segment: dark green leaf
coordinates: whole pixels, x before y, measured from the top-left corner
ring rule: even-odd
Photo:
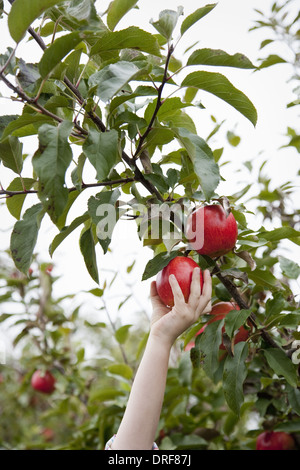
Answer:
[[[36,134],[38,130],[39,126],[47,122],[52,122],[53,120],[51,117],[39,114],[35,115],[27,113],[29,114],[24,114],[20,116],[16,116],[16,119],[11,120],[11,122],[4,128],[3,133],[1,137],[1,142],[3,142],[8,136],[12,135],[17,137],[21,137]]]
[[[256,68],[251,62],[245,55],[238,53],[231,55],[224,51],[220,50],[206,48],[194,51],[188,60],[187,65],[199,65],[220,66],[233,67],[245,69],[251,69]]]
[[[22,273],[27,273],[31,263],[33,253],[36,243],[39,229],[42,218],[44,214],[43,208],[41,204],[37,204],[26,210],[22,220],[16,222],[11,235],[10,246],[11,253],[16,266]]]
[[[190,132],[186,129],[182,128],[176,128],[174,131],[179,141],[186,149],[192,162],[193,162],[194,170],[198,178],[199,182],[207,200],[211,198],[220,180],[219,168],[217,164],[214,160],[213,154],[210,148],[202,138],[197,135]]]
[[[276,242],[286,238],[298,245],[300,245],[300,232],[289,226],[285,226],[273,230],[271,231],[264,231],[264,230],[258,233],[257,232],[257,237],[262,238],[267,241]]]
[[[96,232],[99,242],[103,249],[104,253],[106,253],[110,244],[113,230],[117,221],[119,217],[119,211],[116,206],[117,201],[120,195],[120,191],[117,188],[113,191],[103,191],[94,196],[91,197],[88,202],[88,211],[91,217],[93,222],[96,226]]]
[[[231,82],[222,74],[203,71],[198,71],[190,74],[183,80],[182,85],[184,87],[188,87],[192,86],[203,90],[213,94],[229,104],[251,121],[255,127],[257,120],[257,112],[254,106],[247,96],[239,90],[233,86]]]
[[[82,224],[87,221],[90,217],[88,213],[86,213],[81,216],[80,216],[73,220],[69,226],[63,228],[59,234],[55,236],[50,246],[49,251],[50,255],[53,256],[53,254],[56,249],[63,241],[66,237]]]
[[[183,22],[181,28],[181,33],[182,35],[192,26],[202,18],[212,11],[215,7],[218,4],[209,4],[205,6],[198,9],[186,18]]]
[[[81,234],[80,241],[80,249],[84,259],[86,267],[90,275],[95,282],[99,285],[99,280],[96,255],[94,239],[91,227],[85,231]]]
[[[25,34],[27,30],[35,19],[42,15],[44,11],[65,0],[15,0],[12,5],[8,18],[8,24],[10,33],[12,37],[17,43],[21,41]]]
[[[278,376],[283,376],[292,387],[297,387],[297,370],[296,365],[292,363],[291,359],[287,356],[283,350],[274,348],[264,350],[264,354],[267,360],[269,365]]]
[[[23,146],[21,142],[19,142],[18,137],[10,136],[4,140],[0,144],[0,159],[6,167],[18,174],[20,174],[22,170],[23,166],[22,149]]]
[[[205,357],[204,358],[203,367],[207,375],[215,382],[215,375],[220,366],[219,357],[219,348],[222,341],[222,330],[224,323],[224,319],[222,319],[206,325],[204,332],[197,336],[196,341],[196,348],[199,344],[200,351],[201,350]]]
[[[241,309],[243,310],[233,310],[229,312],[226,316],[225,321],[225,330],[230,339],[232,338],[235,331],[239,329],[242,325],[244,325],[251,312],[250,310],[245,310]]]
[[[12,216],[19,220],[20,218],[21,212],[25,198],[26,198],[26,194],[22,194],[20,195],[15,195],[12,197],[6,199],[6,204],[8,209]],[[25,187],[29,191],[37,180],[30,178],[15,178],[9,185],[7,188],[8,191],[23,191]]]
[[[4,131],[8,126],[10,123],[15,121],[19,116],[17,115],[2,115],[4,116],[0,116],[0,142]],[[6,137],[9,135],[11,134],[7,134]]]
[[[273,294],[273,298],[268,299],[266,303],[266,309],[265,313],[267,318],[271,318],[281,313],[283,309],[287,307],[288,305],[281,292],[275,292],[277,293]]]
[[[160,271],[174,258],[178,256],[183,256],[182,252],[176,250],[169,253],[170,252],[162,252],[157,255],[147,263],[142,278],[142,280],[146,280],[154,276]]]
[[[98,181],[102,181],[107,178],[112,169],[118,161],[118,155],[119,151],[118,142],[118,132],[114,130],[102,133],[94,129],[90,129],[89,134],[82,148],[84,153],[96,170],[96,177]]]
[[[53,222],[55,223],[64,210],[68,200],[68,190],[65,184],[65,173],[72,160],[72,150],[68,142],[68,138],[73,126],[73,122],[65,121],[56,127],[46,124],[40,127],[39,132],[40,151],[36,153],[33,159],[33,167],[39,179],[39,196],[44,207],[49,214]]]
[[[69,34],[62,36],[58,38],[45,50],[43,55],[39,63],[39,70],[42,78],[44,78],[59,64],[60,64],[64,57],[78,45],[84,37],[82,33],[76,31]]]
[[[110,4],[108,10],[107,17],[107,21],[108,27],[112,30],[113,30],[126,13],[132,9],[138,2],[138,0],[113,0]]]
[[[240,408],[244,401],[243,384],[247,374],[246,359],[248,355],[248,344],[244,342],[240,342],[234,346],[234,353],[233,357],[228,355],[225,361],[223,376],[223,390],[228,405],[232,411],[238,415],[240,414]]]
[[[293,388],[295,387],[288,386],[287,391],[288,389],[288,400],[291,407],[293,411],[294,412],[300,416],[300,390],[297,388]],[[300,431],[300,427],[299,425],[299,429]]]
[[[151,54],[156,56],[160,56],[160,48],[156,38],[151,34],[135,26],[130,26],[129,28],[119,31],[104,33],[91,49],[91,55],[107,53],[109,51],[117,51],[123,49],[134,49]]]

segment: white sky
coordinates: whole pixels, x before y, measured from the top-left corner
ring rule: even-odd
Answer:
[[[286,83],[291,73],[289,66],[278,65],[257,73],[227,68],[213,68],[228,77],[236,87],[243,91],[252,101],[258,110],[258,123],[256,128],[240,114],[228,105],[215,97],[205,93],[198,95],[208,110],[192,112],[200,136],[205,138],[212,129],[211,114],[215,116],[219,122],[226,120],[224,132],[217,135],[211,147],[218,148],[224,145],[225,131],[235,129],[242,139],[241,144],[235,149],[227,145],[223,160],[232,160],[232,165],[222,168],[222,174],[226,181],[220,184],[217,190],[219,194],[229,195],[238,189],[237,173],[233,173],[233,168],[241,168],[241,161],[253,160],[257,168],[266,158],[268,162],[264,172],[271,177],[273,187],[295,178],[299,168],[299,155],[295,149],[277,150],[287,142],[285,135],[287,125],[297,128],[297,109],[286,110],[286,104],[294,98],[291,84]],[[251,33],[247,31],[258,17],[253,10],[258,8],[268,12],[274,1],[266,0],[220,0],[217,7],[208,15],[188,31],[175,52],[175,56],[179,58],[185,49],[198,40],[197,48],[208,48],[222,49],[229,53],[243,53],[256,64],[257,58],[272,52],[267,50],[259,51],[260,42],[270,36],[265,30]],[[119,270],[126,280],[133,283],[137,302],[130,302],[123,308],[121,321],[125,323],[138,308],[138,304],[143,305],[149,313],[150,309],[148,298],[149,282],[140,282],[145,265],[152,256],[151,250],[143,248],[137,237],[134,222],[119,222],[114,232],[112,243],[113,255],[103,256],[101,246],[97,248],[100,282],[101,286],[106,276],[102,271],[103,268]],[[78,292],[96,287],[87,272],[78,246],[79,228],[56,250],[53,260],[55,267],[54,274],[63,276],[56,285],[57,296],[69,292]],[[174,9],[183,4],[185,16],[209,2],[189,0],[183,2],[171,0],[157,1],[139,0],[140,10],[134,10],[118,24],[117,29],[121,29],[134,24],[149,31],[154,31],[149,22],[150,18],[157,19],[161,9]],[[36,249],[42,261],[51,261],[48,252],[49,244],[57,232],[56,228],[45,220],[41,229]],[[29,47],[26,43],[20,45],[16,54],[29,62],[37,61],[42,53],[32,40]],[[97,192],[87,190],[70,213],[69,223],[86,209],[86,199]],[[111,303],[111,313],[114,314],[115,307],[122,299],[118,296],[127,291],[123,282],[117,282],[115,289],[110,292],[117,300]],[[15,221],[4,208],[0,207],[1,229],[11,228]],[[14,45],[3,25],[2,19],[0,51],[2,54],[9,45]],[[16,107],[11,101],[0,98],[1,114],[14,114]],[[7,248],[9,244],[9,232],[0,232],[1,247]],[[36,148],[28,137],[24,142],[25,151],[32,153]],[[4,174],[13,180],[14,174],[4,171],[1,165],[0,181],[5,184]],[[133,259],[137,259],[136,267],[127,278],[126,267],[132,263]],[[287,51],[277,44],[275,53],[284,56]],[[104,11],[109,2],[98,2],[98,11]],[[239,178],[247,182],[248,174],[241,172]],[[7,89],[0,83],[0,92],[7,95]],[[96,300],[90,297],[91,309]],[[251,223],[255,229],[255,219],[251,218]],[[295,248],[295,256],[299,258]]]

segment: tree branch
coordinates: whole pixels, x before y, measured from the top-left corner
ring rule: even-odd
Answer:
[[[129,157],[123,149],[122,154],[122,158],[135,173],[135,180],[139,182],[152,194],[156,196],[159,201],[164,202],[164,198],[153,184],[145,178],[143,174],[139,169],[134,158]],[[85,109],[85,101],[76,86],[65,76],[63,80],[65,84],[76,97],[79,104]],[[105,125],[99,117],[99,116],[92,111],[88,111],[87,114],[101,132],[106,132],[107,130]],[[38,44],[44,52],[47,47],[42,38],[36,33],[32,27],[29,27],[28,32]],[[160,97],[167,79],[167,72],[169,61],[173,52],[173,46],[170,46],[163,81],[160,88]],[[59,117],[54,115],[35,103],[34,104],[39,108],[41,112],[47,111],[47,115],[51,116],[56,120],[60,119]],[[89,133],[83,129],[75,122],[74,125],[82,134],[86,135]],[[150,128],[143,140],[144,141],[151,129]],[[15,0],[9,0],[12,5]],[[25,97],[27,102],[29,97]],[[18,95],[20,96],[22,99],[22,95]],[[153,122],[155,117],[154,115]],[[23,96],[25,96],[24,92]],[[156,113],[157,115],[158,109]]]
[[[81,187],[83,189],[105,186],[112,186],[118,184],[124,184],[135,181],[134,178],[121,178],[123,179],[119,179],[110,181],[106,181],[98,183],[85,184],[83,183]],[[0,189],[0,195],[6,196],[8,198],[20,195],[34,194],[38,194],[38,190],[30,190],[14,191],[6,190],[2,189],[1,191]],[[70,192],[76,191],[78,189],[76,187],[72,187],[67,189]]]
[[[213,268],[212,274],[215,274],[218,278],[223,284],[231,295],[239,307],[242,309],[250,310],[249,306],[242,297],[240,293],[237,288],[229,278],[228,276],[223,275],[217,263],[214,269]],[[259,331],[261,335],[266,342],[273,347],[278,349],[282,349],[265,329],[261,328]],[[251,311],[249,318],[249,320],[254,327],[257,328],[257,322],[255,314]]]
[[[164,74],[162,82],[159,88],[158,89],[158,95],[156,107],[154,111],[153,115],[147,128],[145,132],[141,137],[138,146],[134,155],[133,158],[135,160],[138,158],[143,146],[143,144],[152,129],[155,120],[159,110],[163,103],[162,98],[162,94],[164,87],[167,82],[168,78],[168,68],[171,57],[174,51],[174,49],[173,45],[169,45],[168,53],[164,71]]]

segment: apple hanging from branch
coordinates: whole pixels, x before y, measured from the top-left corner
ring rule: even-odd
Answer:
[[[31,380],[31,384],[32,388],[40,392],[47,394],[52,394],[55,389],[55,385],[56,381],[55,377],[50,373],[52,372],[46,371],[44,372],[40,370],[36,370],[33,374]]]
[[[295,450],[295,442],[293,437],[289,434],[285,432],[281,431],[264,431],[263,433],[259,434],[256,440],[256,450]]]
[[[209,256],[213,258],[221,256],[232,250],[235,246],[238,233],[237,223],[232,213],[225,210],[224,207],[219,204],[213,204],[200,207],[190,214],[187,221],[186,236],[192,249],[196,251],[200,254]]]

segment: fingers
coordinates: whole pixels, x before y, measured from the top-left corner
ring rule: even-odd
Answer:
[[[172,291],[174,298],[174,304],[177,305],[175,304],[185,303],[184,295],[183,294],[180,286],[174,274],[171,274],[169,277],[169,281]]]
[[[150,298],[152,305],[153,308],[158,307],[164,306],[157,292],[156,283],[156,281],[152,281],[150,287]]]
[[[190,291],[189,302],[194,300],[198,300],[201,294],[200,275],[200,268],[195,268],[193,271],[191,284]]]

